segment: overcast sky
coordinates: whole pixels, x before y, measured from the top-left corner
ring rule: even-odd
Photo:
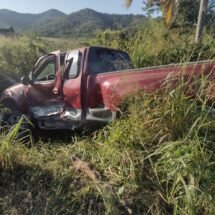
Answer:
[[[39,13],[45,11],[49,9],[57,9],[67,14],[68,14],[75,11],[86,8],[90,8],[96,10],[100,12],[115,13],[125,14],[128,13],[139,14],[143,14],[141,7],[143,6],[142,1],[143,0],[137,0],[133,2],[132,7],[128,9],[124,7],[123,0],[0,0],[0,9],[8,9],[24,13]]]

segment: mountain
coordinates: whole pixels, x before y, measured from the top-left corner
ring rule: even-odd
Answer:
[[[44,25],[42,24],[49,22],[47,21],[54,20],[67,15],[57,10],[52,9],[42,13],[38,14],[20,13],[13,11],[5,9],[0,9],[0,28],[4,28],[13,27],[17,32],[27,31],[35,25]]]
[[[48,36],[53,35],[57,36],[64,35],[72,35],[76,36],[81,35],[91,35],[96,33],[94,32],[104,31],[102,30],[110,29],[114,30],[134,28],[137,27],[145,21],[147,17],[140,15],[124,15],[110,14],[102,13],[95,11],[91,9],[84,9],[77,12],[73,13],[61,18],[45,24],[37,28],[36,30],[43,35]]]
[[[52,9],[40,14],[23,14],[8,10],[2,9],[0,12],[0,28],[12,26],[15,30],[20,32],[27,31],[37,32],[39,34],[43,36],[87,36],[95,34],[95,32],[99,32],[108,29],[116,30],[123,29],[129,29],[138,27],[142,23],[146,20],[146,17],[141,15],[126,15],[112,14],[102,13],[95,11],[91,9],[84,9],[67,15],[57,10]]]

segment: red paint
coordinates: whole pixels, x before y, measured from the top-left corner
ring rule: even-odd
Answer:
[[[126,71],[109,73],[105,73],[97,75],[89,74],[88,78],[87,95],[88,101],[88,106],[92,108],[102,103],[106,107],[110,108],[111,110],[115,111],[124,98],[130,94],[134,93],[139,90],[151,91],[155,90],[160,89],[162,85],[166,81],[167,77],[172,78],[179,76],[181,73],[187,79],[190,77],[194,77],[194,78],[203,73],[206,74],[210,73],[215,67],[215,63],[211,63],[203,64],[193,64],[184,66],[182,69],[181,66],[171,66],[158,68],[130,70]]]

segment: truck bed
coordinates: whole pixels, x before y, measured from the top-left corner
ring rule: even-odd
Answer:
[[[124,97],[135,92],[139,90],[143,90],[147,91],[160,89],[163,83],[166,81],[167,77],[173,78],[177,77],[181,74],[186,77],[196,77],[201,74],[208,74],[214,70],[215,66],[215,60],[210,60],[208,61],[203,61],[187,63],[176,64],[172,64],[163,66],[159,66],[142,68],[111,72],[96,74],[91,74],[88,78],[88,87],[89,95],[96,95],[97,101],[88,106],[92,106],[97,103],[103,103],[105,107],[115,110]]]

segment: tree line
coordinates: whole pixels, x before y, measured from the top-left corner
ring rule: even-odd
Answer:
[[[180,16],[180,14],[184,15],[186,18],[188,22],[192,20],[193,20],[197,19],[197,23],[195,37],[195,43],[200,43],[203,34],[203,30],[206,23],[206,17],[210,12],[214,13],[213,9],[215,6],[215,0],[144,0],[143,2],[146,6],[147,9],[151,9],[160,8],[167,24],[170,28],[172,26],[174,18]],[[124,0],[126,7],[130,7],[133,1],[134,0]],[[188,10],[191,15],[190,17],[188,14]],[[194,13],[196,13],[197,11],[198,15]]]

